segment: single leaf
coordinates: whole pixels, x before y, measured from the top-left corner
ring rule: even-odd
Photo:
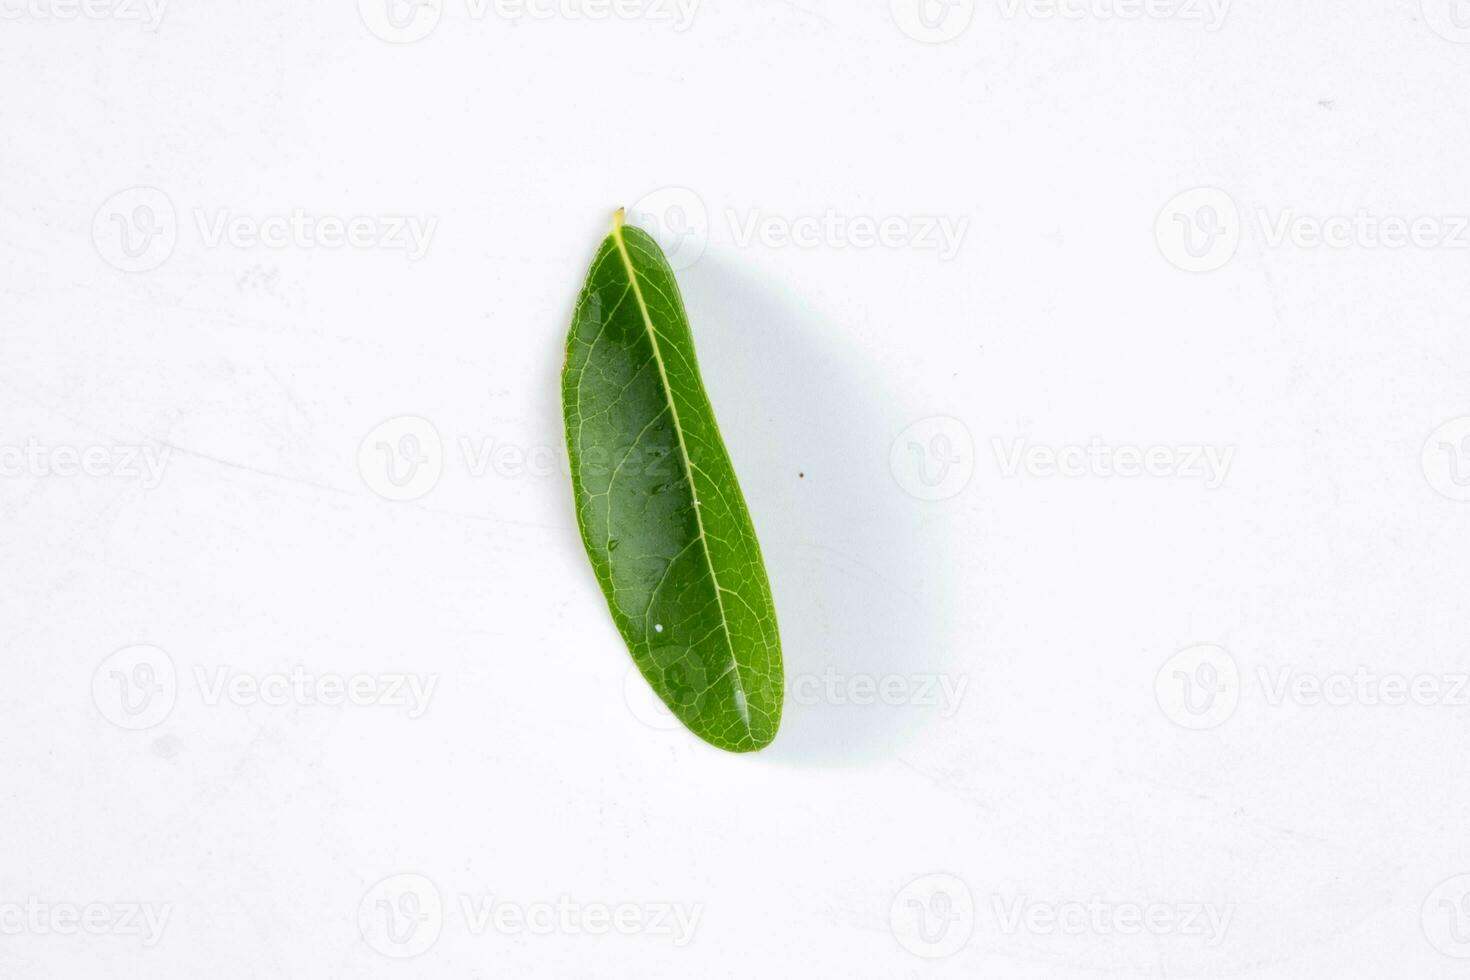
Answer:
[[[619,209],[612,230],[597,251],[573,315],[563,376],[563,402],[576,510],[583,541],[617,627],[641,673],[677,718],[698,736],[725,750],[755,751],[772,742],[780,722],[784,684],[777,625],[768,581],[754,529],[698,370],[690,327],[672,270],[655,240],[638,228],[626,227]]]

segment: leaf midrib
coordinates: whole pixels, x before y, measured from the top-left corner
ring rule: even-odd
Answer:
[[[717,574],[709,547],[690,456],[657,336],[649,309],[643,296],[638,276],[623,238],[624,211],[620,208],[615,214],[612,233],[624,266],[648,336],[674,426],[681,458],[692,496],[700,549],[710,574],[719,611],[721,629],[730,653],[730,667],[726,673],[733,675],[736,705],[747,730],[751,731],[749,706],[740,675],[728,618],[726,614]]]

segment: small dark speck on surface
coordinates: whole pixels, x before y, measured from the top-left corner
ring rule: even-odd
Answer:
[[[804,480],[804,472],[799,472],[799,478],[803,478]]]
[[[1335,109],[1335,100],[1326,99],[1328,100],[1319,100],[1318,105],[1326,109],[1331,110]]]

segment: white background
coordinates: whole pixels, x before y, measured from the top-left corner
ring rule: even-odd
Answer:
[[[483,8],[456,0],[387,17],[381,3],[173,2],[153,25],[143,7],[4,0],[0,31],[0,657],[0,976],[8,978],[976,977],[1453,977],[1470,954],[1467,636],[1470,445],[1469,212],[1470,12],[1436,0],[1232,4],[1218,21],[1201,4],[1051,8],[1003,0],[917,5],[705,0],[688,21],[664,6]],[[756,756],[725,755],[669,724],[634,677],[579,543],[563,466],[558,377],[567,321],[586,266],[617,205],[672,239],[705,373],[769,563],[792,688],[778,741]],[[1325,246],[1309,230],[1357,215],[1428,221],[1425,243],[1395,248],[1361,229]],[[304,233],[258,243],[294,213],[307,228],[366,217],[359,245],[331,247]],[[573,915],[515,928],[550,903],[626,915],[626,935]],[[1154,472],[1125,478],[1095,458],[1153,448]],[[395,215],[433,227],[422,256],[396,246]],[[426,704],[393,704],[395,675],[434,684]],[[128,902],[168,915],[159,936],[127,921]],[[923,232],[939,219],[965,231],[951,255]],[[1230,459],[1211,481],[1187,461],[1206,447]],[[1416,703],[1384,694],[1383,674],[1430,693]],[[690,935],[655,920],[673,906],[699,916]],[[296,669],[326,683],[261,697]],[[370,684],[356,704],[320,704],[345,683]],[[781,233],[829,222],[817,243]]]

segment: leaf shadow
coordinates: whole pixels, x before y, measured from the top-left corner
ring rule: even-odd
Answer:
[[[733,256],[711,250],[680,276],[704,379],[753,516],[775,595],[787,680],[782,730],[761,758],[799,766],[846,766],[887,757],[926,726],[940,723],[952,696],[950,550],[940,522],[925,517],[930,504],[906,494],[889,471],[890,446],[909,420],[876,366],[865,359],[840,325],[828,321],[792,292],[736,264]]]

